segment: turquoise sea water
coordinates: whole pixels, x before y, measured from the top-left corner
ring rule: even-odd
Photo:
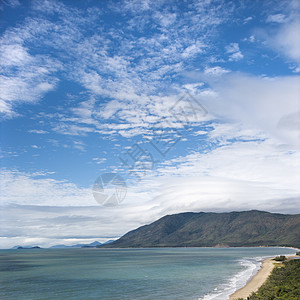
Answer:
[[[201,299],[205,300],[216,299],[224,300],[236,289],[242,286],[258,269],[262,258],[277,255],[295,254],[296,250],[284,248],[271,248],[169,248],[147,249],[44,249],[0,250],[0,299],[131,299]]]

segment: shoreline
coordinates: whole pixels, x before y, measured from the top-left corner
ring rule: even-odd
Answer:
[[[247,299],[252,293],[257,291],[265,282],[266,281],[276,265],[280,265],[281,263],[282,262],[277,262],[272,259],[274,258],[267,258],[262,261],[262,263],[261,267],[256,274],[252,277],[250,279],[245,285],[230,295],[229,300],[236,300],[239,298]],[[287,259],[290,259],[297,256],[294,255],[286,255]]]

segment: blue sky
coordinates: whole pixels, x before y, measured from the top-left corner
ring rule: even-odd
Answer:
[[[1,130],[1,193],[2,229],[0,246],[5,248],[19,244],[38,244],[45,246],[61,243],[68,244],[115,238],[136,227],[155,220],[163,215],[187,211],[223,211],[256,209],[286,213],[299,213],[299,167],[300,107],[299,74],[300,70],[299,1],[53,1],[38,1],[4,0],[1,4],[1,71],[0,94]],[[93,197],[92,186],[99,175],[108,172],[119,173],[127,182],[127,196],[118,207],[102,207]],[[201,109],[196,112],[182,111],[182,107],[188,107],[194,100]],[[140,161],[130,161],[133,149],[143,151]],[[168,151],[163,155],[154,146],[159,136],[163,149]],[[130,164],[130,168],[122,163],[123,158]]]

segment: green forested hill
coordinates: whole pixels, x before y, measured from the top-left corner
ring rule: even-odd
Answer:
[[[300,214],[294,215],[277,214],[254,210],[252,211],[221,213],[183,213],[165,216],[149,225],[143,226],[135,230],[129,232],[116,241],[101,247],[175,247],[195,247],[234,246],[287,246],[300,247]]]

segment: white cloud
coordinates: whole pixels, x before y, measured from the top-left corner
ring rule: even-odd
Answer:
[[[177,16],[176,13],[168,13],[162,14],[162,13],[158,11],[154,13],[154,17],[159,24],[163,27],[168,27],[172,25],[176,20]]]
[[[2,3],[13,8],[17,7],[21,5],[19,1],[20,0],[3,0]]]
[[[137,0],[129,1],[127,0],[124,2],[124,9],[128,10],[132,11],[133,13],[137,13],[141,11],[146,11],[152,8],[151,7],[152,3],[149,2],[149,0],[145,0],[139,1],[141,0]],[[114,9],[123,9],[123,8],[118,8],[120,7],[113,6]]]
[[[230,71],[219,66],[214,66],[216,67],[206,67],[204,71],[204,74],[215,76],[219,76],[227,73],[230,72]]]
[[[297,213],[294,208],[300,205],[300,190],[297,183],[299,177],[300,155],[298,151],[291,151],[280,148],[278,143],[273,140],[230,143],[209,152],[197,153],[175,159],[171,165],[159,170],[164,176],[160,177],[161,187],[161,194],[154,199],[159,206],[166,212],[177,212],[186,210],[193,211],[212,211],[261,209],[261,210]],[[223,133],[218,131],[219,138],[223,138]],[[231,130],[236,130],[232,124]],[[252,132],[254,137],[256,132]]]
[[[73,148],[84,152],[85,150],[86,152],[86,144],[84,142],[80,141],[78,141],[74,140],[73,143]]]
[[[129,138],[139,135],[146,135],[150,137],[153,133],[152,126],[158,126],[162,128],[181,128],[188,123],[192,126],[197,126],[202,122],[210,119],[205,109],[197,99],[204,98],[210,99],[214,92],[206,88],[201,90],[202,83],[196,84],[187,84],[180,92],[179,96],[176,94],[168,96],[155,96],[137,95],[130,99],[111,100],[106,103],[102,103],[92,100],[83,101],[77,107],[70,109],[69,116],[60,116],[59,120],[53,128],[54,132],[67,135],[86,135],[91,132],[108,135],[112,136],[118,134],[124,137]],[[192,92],[196,97],[191,96],[187,91]]]
[[[266,22],[284,23],[287,21],[286,18],[286,16],[282,14],[276,14],[274,15],[269,15],[267,18]]]
[[[44,130],[41,130],[34,129],[27,131],[30,133],[43,134],[47,134],[48,132]]]
[[[213,130],[206,132],[208,135],[210,140],[218,143],[218,146],[223,145],[228,145],[232,144],[232,140],[239,140],[252,141],[262,141],[269,137],[267,134],[257,128],[256,129],[241,122],[235,122],[231,123],[230,122],[226,123],[213,123],[209,126],[213,126]]]
[[[34,72],[32,73],[20,74],[14,78],[10,77],[2,76],[0,77],[1,81],[0,86],[1,91],[0,102],[0,112],[6,117],[11,117],[17,114],[15,112],[14,106],[20,102],[30,102],[30,103],[38,101],[45,93],[54,89],[56,85],[56,81],[51,78],[52,82],[45,82],[46,78],[43,80],[38,72]]]
[[[256,126],[267,132],[272,136],[293,147],[299,146],[300,140],[300,130],[292,120],[293,118],[297,119],[297,113],[299,113],[299,107],[300,91],[298,87],[300,83],[300,77],[283,77],[259,79],[245,76],[240,78],[233,77],[231,83],[224,91],[224,97],[229,98],[231,103],[238,103],[239,108],[236,106],[237,111],[234,113],[236,118],[238,118],[243,122],[251,124],[255,128]],[[291,122],[286,122],[284,127],[281,122],[286,119],[291,120]]]
[[[93,163],[100,164],[101,164],[107,161],[107,159],[105,158],[93,158],[92,161],[93,159]]]
[[[190,92],[194,94],[195,93],[203,88],[204,83],[202,82],[198,83],[192,83],[183,85],[183,88]]]
[[[193,131],[193,135],[197,136],[200,135],[205,135],[209,133],[207,131],[199,130],[194,132]]]
[[[253,16],[252,18],[251,16],[244,19],[244,24],[245,24],[253,20]]]
[[[252,35],[249,37],[249,40],[252,44],[255,40],[255,37],[256,36]]]
[[[280,7],[283,13],[275,14],[268,16],[267,21],[275,23],[272,28],[262,29],[258,30],[257,32],[261,39],[265,41],[264,44],[275,51],[285,56],[285,57],[293,62],[296,62],[299,67],[300,61],[300,39],[299,32],[300,28],[299,15],[299,1],[288,1],[282,3],[281,7]]]
[[[87,18],[86,11],[73,8],[61,2],[46,1],[34,1],[32,8],[34,12],[38,12],[38,17],[30,17],[18,26],[7,29],[3,36],[3,61],[6,66],[6,72],[3,101],[1,105],[2,111],[11,117],[15,111],[15,106],[20,102],[35,102],[39,100],[49,91],[54,89],[58,81],[56,71],[64,70],[58,75],[76,82],[95,95],[99,95],[114,100],[127,100],[145,95],[151,95],[156,90],[165,89],[163,77],[167,79],[166,86],[170,88],[169,78],[175,76],[183,70],[186,63],[193,57],[207,50],[206,41],[215,35],[215,28],[227,19],[231,12],[225,9],[225,4],[216,6],[213,10],[209,9],[209,3],[197,4],[192,2],[182,18],[178,19],[177,12],[170,9],[160,9],[162,3],[158,2],[150,5],[148,1],[138,2],[125,2],[121,9],[112,4],[107,7],[124,16],[124,10],[133,15],[132,22],[124,23],[125,29],[122,33],[116,24],[108,31],[104,28],[97,27],[97,32],[91,36],[83,36],[84,28],[94,26],[101,13],[92,13],[89,9]],[[149,32],[149,36],[139,34],[135,37],[131,29],[141,31],[142,25],[158,29]],[[55,12],[59,21],[52,23],[50,17]],[[13,66],[19,68],[12,76],[8,76]],[[49,50],[47,57],[39,50],[44,48]],[[142,10],[145,15],[142,19],[140,15]],[[120,43],[120,47],[115,47],[115,43]],[[29,93],[29,86],[34,88]],[[54,58],[50,53],[58,55]]]
[[[84,136],[88,134],[88,133],[95,132],[95,129],[85,126],[79,124],[79,125],[60,122],[52,128],[54,132],[65,135]]]
[[[26,205],[38,205],[45,206],[49,205],[62,206],[73,206],[80,205],[78,206],[95,205],[95,202],[91,194],[91,190],[87,188],[78,188],[75,184],[65,181],[60,181],[49,178],[36,178],[37,174],[30,174],[22,172],[2,169],[1,172],[1,196],[0,201],[1,205],[13,204]]]
[[[25,48],[18,44],[7,44],[9,45],[4,45],[0,48],[0,52],[1,62],[3,66],[18,66],[27,64],[31,62],[32,62],[33,58],[28,54],[28,50]]]
[[[0,100],[0,112],[6,117],[11,117],[15,115],[15,111],[14,106],[21,102],[36,102],[46,93],[54,89],[56,85],[57,79],[50,76],[51,73],[59,68],[59,64],[45,56],[33,56],[28,53],[28,49],[24,48],[20,43],[15,43],[12,38],[5,36],[2,39],[0,49],[0,59],[2,67],[2,73],[0,87],[1,91]]]
[[[244,57],[239,48],[239,44],[237,43],[230,43],[229,45],[225,47],[226,51],[226,53],[230,54],[229,56],[229,60],[232,61],[237,61],[243,58]]]
[[[255,35],[253,35],[249,36],[247,39],[247,37],[242,40],[245,41],[247,42],[247,41],[251,43],[253,43],[257,40],[256,39]]]
[[[188,58],[193,56],[199,53],[202,53],[204,48],[206,47],[203,43],[199,42],[196,43],[191,45],[184,49],[183,54],[182,52],[182,57],[184,58]]]
[[[299,35],[300,27],[300,21],[296,21],[289,24],[283,25],[283,27],[279,30],[277,35],[270,37],[270,43],[278,50],[283,53],[289,58],[295,61],[299,64],[300,64],[300,39]]]
[[[93,197],[91,188],[81,188],[70,182],[51,179],[49,173],[42,172],[30,174],[14,170],[8,170],[2,169],[1,176],[0,218],[2,223],[1,230],[1,248],[11,247],[17,244],[26,245],[37,244],[43,246],[63,243],[74,244],[82,240],[89,241],[114,238],[124,234],[129,230],[155,219],[155,212],[150,211],[154,205],[148,201],[155,193],[146,193],[143,189],[152,189],[145,181],[141,187],[134,186],[128,190],[126,200],[118,206],[111,208],[100,206]]]
[[[255,129],[281,141],[283,143],[293,148],[298,147],[300,143],[300,131],[297,125],[298,120],[300,91],[298,87],[300,86],[300,80],[299,76],[264,78],[252,76],[246,74],[233,72],[226,74],[218,79],[204,77],[203,73],[187,75],[194,78],[194,80],[198,77],[201,82],[206,79],[214,92],[210,98],[201,97],[202,102],[211,115],[222,120],[232,120],[241,124],[249,129]]]

